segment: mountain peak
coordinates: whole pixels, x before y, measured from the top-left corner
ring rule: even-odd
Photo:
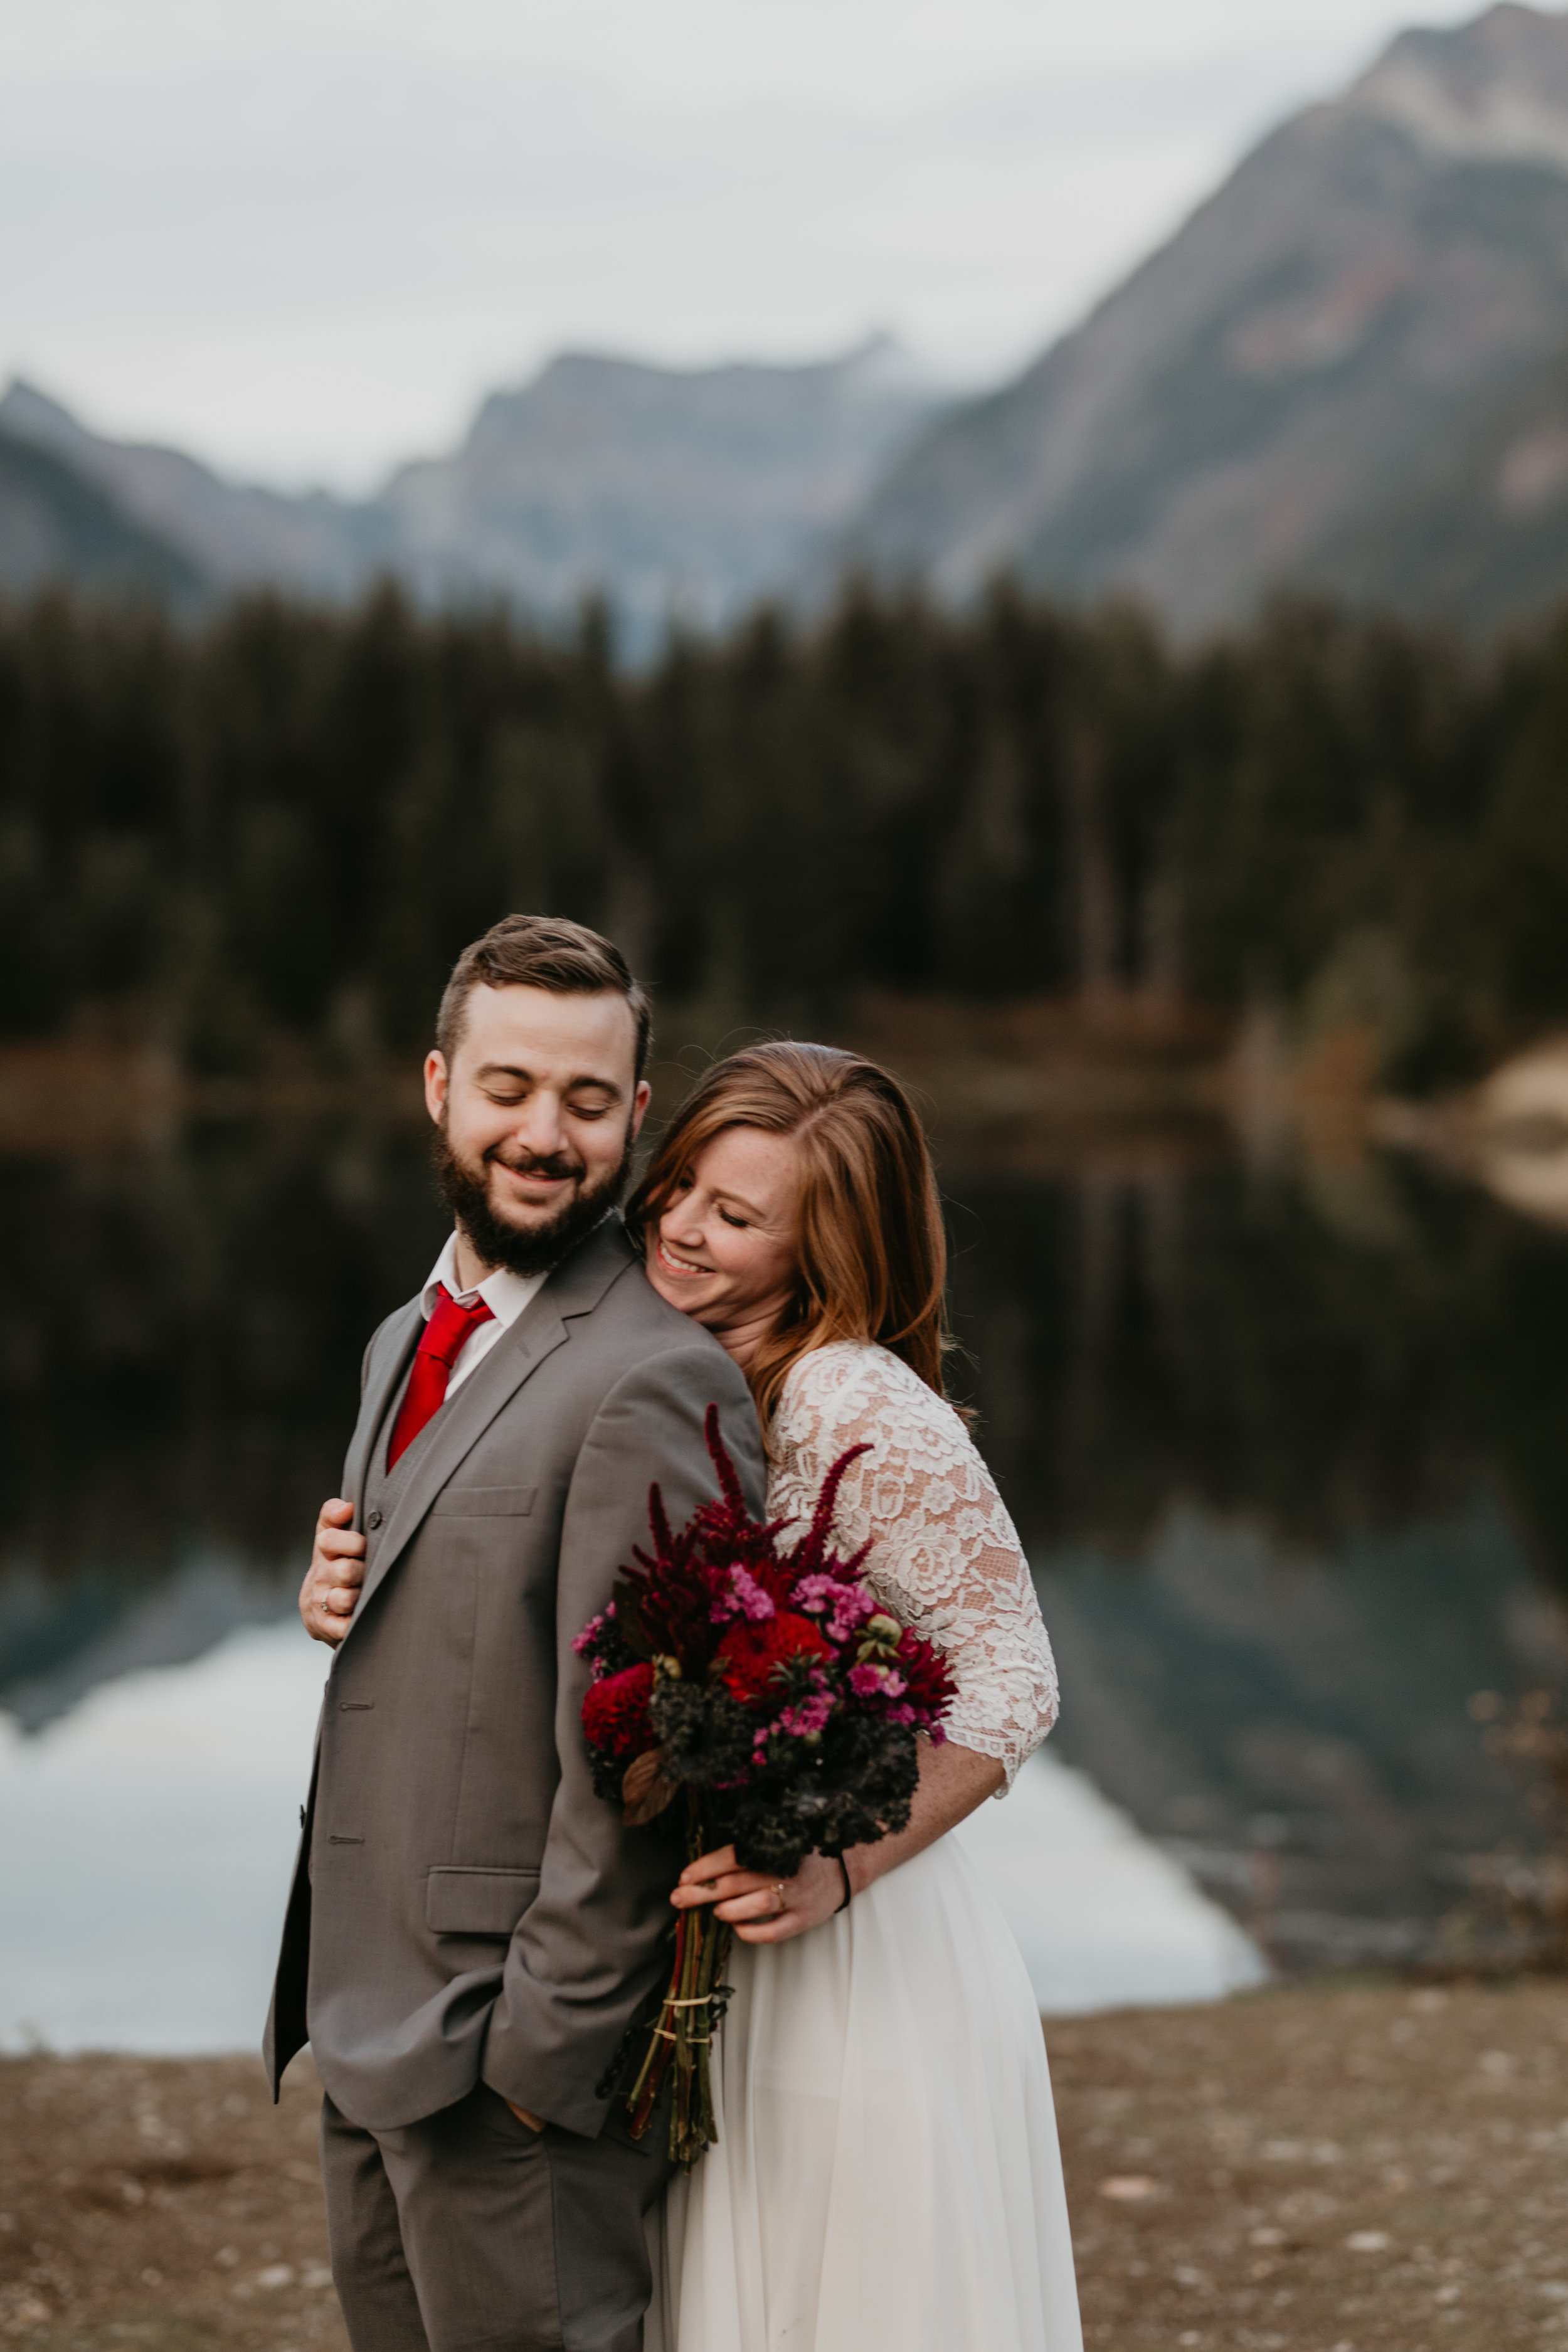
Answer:
[[[167,543],[216,595],[263,583],[315,597],[353,595],[376,573],[391,571],[432,604],[500,597],[541,614],[567,610],[589,592],[607,594],[626,625],[627,646],[652,646],[674,611],[714,623],[791,585],[811,548],[860,503],[886,462],[939,408],[942,395],[893,337],[876,334],[821,361],[739,361],[685,368],[582,349],[558,354],[524,383],[489,395],[458,450],[402,467],[374,499],[353,506],[319,494],[300,499],[229,481],[178,451],[111,440],[91,431],[36,385],[14,380],[0,400],[0,585],[33,578],[77,542],[41,513],[42,483],[64,515],[69,478],[119,516],[126,533]],[[47,457],[57,469],[23,463],[27,452]],[[7,543],[7,496],[19,519]]]
[[[705,432],[715,421],[794,415],[836,408],[929,412],[937,395],[904,347],[889,334],[872,334],[847,350],[823,360],[780,362],[736,359],[682,367],[601,351],[568,349],[551,357],[530,381],[488,395],[470,427],[468,447],[482,450],[527,433],[544,416],[572,415],[579,433],[596,417],[618,435],[634,411],[644,432],[658,431],[661,418],[682,419],[684,429]]]
[[[26,438],[43,441],[79,438],[82,429],[68,409],[23,377],[13,377],[0,396],[0,425]]]
[[[1524,163],[1568,171],[1568,17],[1505,1],[1467,25],[1448,30],[1415,29],[1402,33],[1347,95],[1339,110],[1385,121],[1434,155],[1462,161]]]
[[[1245,619],[1271,591],[1291,588],[1487,625],[1539,607],[1568,586],[1568,16],[1508,4],[1453,30],[1405,32],[1342,96],[1308,110],[1266,138],[1173,238],[1011,384],[937,421],[894,466],[837,546],[839,559],[962,597],[1006,567],[1051,594],[1139,596],[1184,635]]]
[[[889,338],[873,338],[825,361],[735,361],[682,368],[581,349],[559,353],[522,385],[489,395],[457,453],[402,467],[382,491],[382,507],[397,520],[405,572],[434,603],[489,592],[538,611],[567,609],[591,589],[608,590],[636,646],[656,643],[672,611],[715,625],[793,582],[816,543],[855,510],[890,458],[936,411],[939,396]]]

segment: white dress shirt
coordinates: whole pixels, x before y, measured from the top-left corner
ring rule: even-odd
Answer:
[[[457,1237],[450,1234],[422,1291],[419,1304],[426,1323],[436,1308],[438,1288],[444,1286],[459,1305],[468,1307],[478,1297],[490,1309],[490,1318],[476,1326],[463,1343],[449,1374],[446,1393],[449,1399],[533,1298],[547,1277],[543,1273],[523,1278],[503,1268],[491,1273],[474,1289],[460,1289],[457,1265]]]

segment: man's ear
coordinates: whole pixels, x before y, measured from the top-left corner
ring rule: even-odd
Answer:
[[[630,1138],[635,1139],[639,1133],[651,1099],[651,1087],[647,1080],[638,1082],[635,1091],[629,1129]]]
[[[424,1068],[424,1087],[426,1108],[433,1121],[439,1125],[447,1097],[449,1076],[446,1056],[438,1050],[433,1048],[426,1058]]]

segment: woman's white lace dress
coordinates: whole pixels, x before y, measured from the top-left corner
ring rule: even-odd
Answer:
[[[1046,2053],[1030,1983],[1009,1929],[955,1837],[948,1836],[875,1882],[831,1921],[777,1947],[735,1946],[728,1972],[736,1990],[714,2054],[719,2145],[670,2190],[657,2255],[648,2352],[1082,2352],[1070,2240]],[[944,1649],[957,1685],[950,1737],[1016,1770],[1054,1722],[1058,1692],[1052,1656],[1017,1536],[961,1419],[894,1356],[876,1346],[839,1342],[805,1356],[792,1369],[775,1420],[770,1514],[807,1514],[828,1466],[851,1444],[871,1444],[844,1480],[835,1525],[846,1550],[873,1538],[865,1570],[889,1609]]]

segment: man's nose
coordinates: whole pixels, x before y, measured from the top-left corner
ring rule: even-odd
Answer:
[[[520,1108],[512,1129],[517,1144],[532,1155],[542,1159],[554,1156],[565,1147],[566,1135],[561,1097],[542,1088],[531,1095]]]

